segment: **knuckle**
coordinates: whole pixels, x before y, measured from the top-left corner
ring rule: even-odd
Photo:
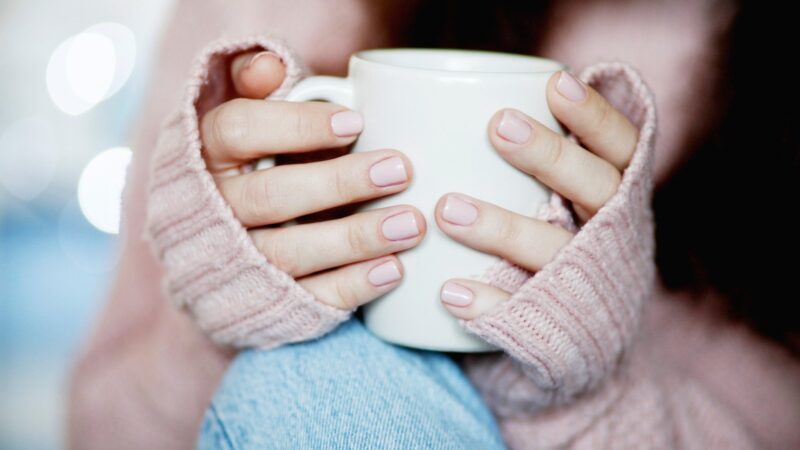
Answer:
[[[314,141],[314,137],[318,132],[313,115],[304,109],[301,103],[291,114],[287,115],[288,125],[288,129],[291,129],[296,137],[300,142],[307,143]]]
[[[604,204],[615,195],[621,182],[621,174],[616,170],[609,170],[608,181],[605,183],[606,187],[604,191],[604,195],[600,199],[601,202],[598,206],[598,208]]]
[[[614,117],[615,111],[609,102],[601,98],[598,103],[596,110],[587,132],[591,136],[596,136],[608,130]]]
[[[516,242],[520,235],[520,229],[519,224],[515,217],[511,216],[507,217],[500,217],[499,219],[498,242],[512,243]]]
[[[281,231],[277,231],[260,240],[260,249],[271,264],[289,274],[293,276],[299,273],[299,268],[297,264],[297,254],[295,241],[291,239],[286,238]]]
[[[277,221],[283,217],[283,212],[286,208],[286,203],[291,198],[285,190],[285,184],[281,182],[276,173],[268,173],[274,169],[269,169],[258,181],[259,187],[252,189],[255,194],[261,196],[253,202],[259,209],[263,218],[273,221]]]
[[[355,284],[350,280],[348,280],[343,277],[337,277],[333,284],[336,296],[341,307],[345,309],[350,309],[359,306],[360,302],[359,296],[354,288]]]
[[[276,204],[282,196],[275,192],[274,182],[270,181],[271,177],[252,176],[245,184],[241,192],[239,200],[240,204],[238,209],[241,211],[243,216],[251,220],[262,220],[275,215],[277,209],[279,205]]]
[[[580,202],[581,205],[591,213],[594,214],[615,195],[621,182],[621,176],[617,170],[609,170],[609,175],[600,178],[605,181],[600,182],[601,186],[587,194],[585,201]]]
[[[546,146],[547,150],[542,153],[542,170],[550,171],[559,166],[566,152],[565,139],[559,136],[554,138],[548,139],[550,143]]]
[[[362,163],[366,155],[357,153],[339,157],[332,161],[333,169],[331,190],[337,197],[340,202],[344,202],[351,203],[368,199],[372,191],[371,185],[366,180]]]
[[[245,141],[248,135],[250,126],[250,114],[241,99],[234,99],[220,106],[216,111],[211,120],[209,138],[214,146],[215,145],[224,151],[233,152]]]
[[[345,199],[349,198],[351,191],[350,183],[349,178],[346,173],[341,167],[337,167],[333,172],[332,181],[332,189],[338,199]]]
[[[363,226],[355,224],[347,228],[347,243],[350,251],[357,255],[366,255],[371,253],[371,248],[373,247],[372,240],[365,231]]]

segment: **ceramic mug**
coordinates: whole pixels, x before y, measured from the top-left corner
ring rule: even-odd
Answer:
[[[459,352],[489,351],[496,349],[482,339],[465,332],[439,301],[442,283],[453,277],[476,278],[501,259],[458,244],[437,228],[433,214],[436,201],[447,192],[461,192],[531,217],[549,198],[550,190],[535,179],[510,165],[492,147],[488,137],[488,121],[501,108],[512,107],[524,112],[560,134],[565,132],[549,110],[546,100],[546,83],[552,74],[568,67],[556,61],[532,56],[496,52],[447,49],[389,48],[360,51],[350,56],[347,77],[311,76],[298,82],[285,99],[289,101],[323,100],[339,104],[361,113],[364,119],[364,129],[352,146],[353,152],[390,148],[399,150],[408,156],[414,168],[414,179],[405,191],[365,203],[362,210],[401,204],[412,204],[424,214],[428,224],[428,233],[417,246],[398,254],[404,266],[404,276],[399,285],[364,307],[365,325],[376,335],[389,342],[422,349]],[[258,168],[271,166],[274,160],[267,158],[259,161]]]

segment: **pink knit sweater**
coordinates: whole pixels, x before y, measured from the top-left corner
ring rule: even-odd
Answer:
[[[800,365],[782,350],[751,334],[746,327],[726,320],[712,291],[693,307],[659,285],[654,262],[654,227],[650,205],[652,195],[656,109],[650,88],[630,63],[619,60],[594,62],[581,70],[578,76],[600,92],[639,128],[639,142],[617,192],[554,258],[535,275],[503,260],[485,273],[481,279],[513,293],[512,298],[477,319],[459,322],[465,328],[505,351],[466,357],[464,368],[497,417],[510,448],[800,448]],[[197,122],[202,113],[231,97],[228,72],[229,56],[248,49],[268,49],[280,54],[287,66],[287,79],[267,100],[282,98],[299,79],[312,73],[294,48],[276,33],[260,34],[224,38],[208,43],[197,56],[181,100],[160,128],[153,155],[133,167],[149,181],[130,187],[147,202],[128,202],[127,213],[145,216],[143,239],[128,235],[128,254],[121,270],[132,270],[136,281],[120,281],[87,350],[76,367],[70,392],[70,442],[74,448],[190,448],[203,411],[232,354],[231,347],[253,346],[269,348],[322,336],[352,314],[323,304],[259,253],[221,196],[203,162]],[[556,193],[538,216],[565,227],[575,227],[565,201]]]

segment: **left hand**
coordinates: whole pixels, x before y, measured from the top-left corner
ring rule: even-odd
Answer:
[[[624,170],[631,160],[638,138],[638,129],[595,90],[566,72],[557,72],[548,81],[546,94],[549,107],[554,116],[580,140],[582,146],[574,143],[518,110],[508,108],[498,111],[489,121],[488,130],[490,141],[503,158],[520,170],[534,177],[572,203],[580,226],[591,218],[617,190]],[[440,198],[435,209],[435,219],[439,228],[453,239],[474,249],[502,257],[519,266],[533,272],[540,270],[573,237],[573,233],[553,224],[532,218],[459,193],[449,193]],[[510,297],[511,293],[488,284],[465,278],[454,278],[444,283],[441,292],[442,302],[449,312],[458,318],[467,320],[474,319]]]

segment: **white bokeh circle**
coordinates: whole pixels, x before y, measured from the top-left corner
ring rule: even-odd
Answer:
[[[126,178],[127,168],[131,159],[131,150],[126,147],[116,147],[104,151],[94,157],[87,165],[82,172],[78,184],[78,200],[81,211],[89,222],[98,229],[106,233],[117,234],[119,230],[122,194]]]
[[[136,55],[136,45],[134,35],[130,29],[118,23],[98,23],[75,35],[68,38],[56,47],[49,60],[46,73],[46,83],[48,92],[55,105],[62,111],[71,115],[79,115],[89,110],[118,91],[127,81],[133,69]]]

